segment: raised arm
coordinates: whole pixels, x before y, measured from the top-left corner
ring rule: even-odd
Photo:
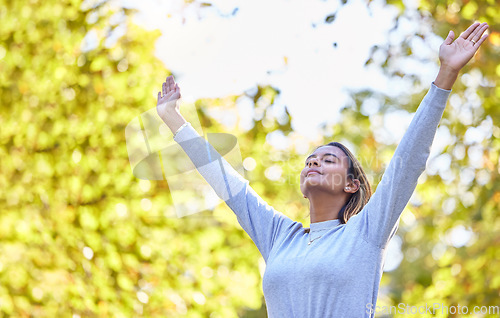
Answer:
[[[430,152],[430,148],[443,113],[452,87],[457,78],[460,71],[474,55],[487,36],[482,36],[489,26],[485,23],[476,23],[471,26],[454,41],[454,34],[451,30],[440,48],[439,54],[441,65],[440,70],[435,81],[421,103],[408,129],[399,144],[374,194],[356,221],[361,221],[366,238],[381,247],[386,245],[397,229],[399,218],[415,188],[419,177],[424,170]]]
[[[200,136],[192,126],[184,119],[179,110],[180,88],[174,81],[173,77],[169,76],[162,86],[162,91],[158,95],[157,111],[160,117],[167,125],[174,134],[174,140],[180,144],[199,172],[210,185],[221,199],[231,208],[236,215],[239,223],[255,243],[266,262],[270,252],[277,238],[298,223],[293,221],[270,206],[249,186],[249,182],[242,177],[204,138]]]

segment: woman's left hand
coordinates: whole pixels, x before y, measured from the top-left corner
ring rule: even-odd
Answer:
[[[450,31],[447,37],[441,46],[440,45],[439,56],[441,66],[458,73],[472,58],[481,45],[487,38],[488,34],[483,35],[488,28],[489,27],[487,23],[474,23],[454,41],[454,32]]]

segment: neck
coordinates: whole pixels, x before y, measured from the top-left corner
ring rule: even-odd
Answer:
[[[347,202],[347,198],[345,194],[339,195],[334,195],[330,193],[318,192],[319,193],[310,194],[308,195],[310,206],[310,222],[313,223],[327,221],[329,220],[338,219],[340,210],[342,209]]]

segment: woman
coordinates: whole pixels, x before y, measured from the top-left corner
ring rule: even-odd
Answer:
[[[263,289],[269,317],[373,317],[386,249],[389,241],[397,230],[399,217],[416,186],[418,177],[424,170],[434,136],[453,85],[460,71],[474,55],[487,36],[487,23],[474,23],[459,37],[454,41],[454,34],[451,30],[439,51],[441,66],[437,76],[423,100],[384,174],[375,194],[371,197],[371,188],[359,163],[349,150],[339,143],[332,143],[318,147],[306,160],[300,176],[300,188],[305,197],[309,200],[311,225],[308,229],[275,210],[260,198],[243,178],[186,122],[179,111],[180,88],[170,75],[158,96],[157,112],[162,119],[174,133],[174,140],[179,143],[207,181],[235,213],[240,224],[253,240],[267,264],[263,280]],[[219,164],[207,165],[217,159],[221,159],[223,170]]]

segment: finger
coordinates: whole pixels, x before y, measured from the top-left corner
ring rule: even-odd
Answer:
[[[159,102],[161,98],[161,92],[158,92],[157,102],[158,101]]]
[[[165,85],[165,92],[167,93],[169,89],[170,76],[166,78]]]
[[[166,91],[168,94],[171,90],[172,76],[172,75],[171,75],[167,78],[166,85]]]
[[[163,95],[166,95],[166,83],[164,83],[166,82],[162,83],[162,89]]]
[[[173,77],[171,74],[170,79],[169,86],[170,90],[174,90],[175,88],[175,82]]]
[[[454,32],[452,31],[450,31],[444,42],[444,44],[449,45],[453,42],[454,36]]]
[[[169,90],[170,77],[169,75],[166,79],[165,84],[165,91],[168,92]]]
[[[485,34],[476,44],[477,48],[478,47],[485,41],[489,34]]]
[[[476,33],[475,31],[473,38],[472,36],[472,40],[474,40],[474,42],[478,42],[479,40],[487,29],[488,29],[489,26],[485,23],[479,28],[478,29]]]
[[[463,32],[460,37],[464,39],[468,39],[468,38],[473,31],[475,30],[478,25],[481,25],[478,23],[474,23],[466,29],[467,30]]]
[[[482,23],[469,35],[468,40],[474,40],[474,42],[477,42],[486,29],[487,23]]]

